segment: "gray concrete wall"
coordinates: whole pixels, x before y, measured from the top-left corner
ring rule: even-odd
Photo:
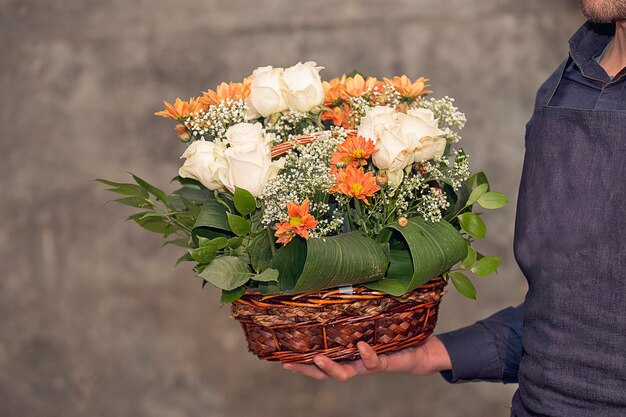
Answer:
[[[528,0],[278,1],[210,0],[166,1],[0,0],[0,266],[0,415],[4,417],[72,416],[249,416],[427,416],[458,417],[506,416],[515,387],[492,384],[447,385],[439,376],[419,378],[402,375],[373,376],[344,383],[320,383],[283,371],[278,365],[262,362],[247,353],[237,324],[217,307],[218,292],[207,287],[203,292],[188,265],[171,270],[179,251],[160,247],[161,239],[122,221],[131,211],[114,205],[102,206],[109,197],[92,179],[99,177],[125,180],[129,170],[164,186],[177,169],[183,148],[174,135],[171,123],[151,116],[164,98],[189,97],[223,80],[238,80],[259,65],[287,66],[310,58],[325,66],[326,78],[354,69],[378,76],[401,74],[429,76],[438,95],[453,95],[469,117],[464,142],[476,170],[486,169],[495,188],[511,195],[512,205],[486,216],[491,235],[481,246],[486,251],[505,257],[499,276],[476,281],[480,299],[475,303],[450,292],[442,306],[439,330],[455,329],[522,300],[526,285],[512,255],[513,219],[523,152],[523,127],[530,114],[536,89],[565,56],[568,36],[583,22],[575,0]]]

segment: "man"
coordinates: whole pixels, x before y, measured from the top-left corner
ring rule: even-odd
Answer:
[[[401,372],[423,375],[439,372],[451,382],[482,380],[520,383],[513,400],[512,417],[536,416],[601,417],[626,416],[626,76],[626,0],[581,0],[582,11],[588,20],[570,40],[570,55],[539,89],[535,110],[526,130],[526,151],[517,207],[514,244],[515,257],[530,286],[523,306],[506,309],[469,327],[431,338],[422,346],[387,355],[378,355],[364,342],[359,342],[360,360],[339,364],[320,354],[315,359],[315,365],[284,364],[285,368],[321,380],[331,377],[343,381],[355,376],[380,372]]]

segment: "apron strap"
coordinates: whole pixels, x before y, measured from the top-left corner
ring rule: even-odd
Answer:
[[[560,84],[564,74],[565,70],[570,62],[571,58],[571,55],[568,55],[568,57],[556,70],[559,74],[558,80],[555,84],[554,88],[545,95],[542,101],[542,106],[548,106],[553,98]]]

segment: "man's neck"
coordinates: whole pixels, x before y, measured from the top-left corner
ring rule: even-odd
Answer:
[[[626,21],[619,21],[615,23],[615,35],[613,39],[610,43],[600,62],[600,64],[610,77],[614,77],[626,67]]]

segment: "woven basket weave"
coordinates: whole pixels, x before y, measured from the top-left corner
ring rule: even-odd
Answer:
[[[358,341],[365,341],[379,353],[391,352],[421,344],[431,335],[436,325],[439,302],[445,291],[446,279],[438,277],[399,298],[360,286],[352,288],[351,293],[342,289],[335,289],[291,296],[285,295],[265,295],[249,291],[231,305],[232,317],[240,322],[250,351],[262,360],[298,363],[311,363],[314,356],[322,353],[335,360],[352,360],[359,356],[356,345]]]

